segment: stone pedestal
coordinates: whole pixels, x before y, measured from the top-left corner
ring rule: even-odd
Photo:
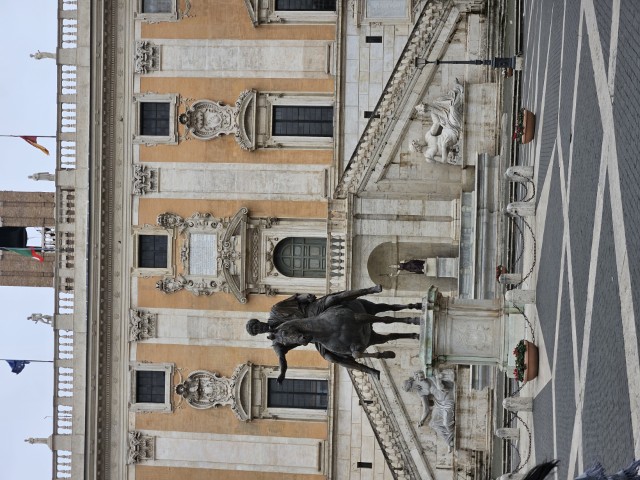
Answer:
[[[505,299],[510,302],[516,305],[520,305],[533,304],[536,302],[536,291],[527,289],[515,289],[505,292]]]
[[[507,440],[518,440],[519,438],[519,429],[517,428],[500,428],[495,431],[495,435],[500,438]]]
[[[507,213],[516,216],[526,217],[535,216],[536,210],[535,202],[532,201],[528,202],[513,202],[508,204],[506,209]]]
[[[435,287],[431,287],[428,294],[423,300],[423,321],[421,325],[421,357],[428,375],[432,368],[442,363],[453,364],[471,364],[497,366],[503,366],[504,325],[501,302],[497,300],[468,300],[452,299],[442,296]]]
[[[513,182],[519,182],[523,183],[533,179],[534,171],[533,166],[512,166],[507,169],[505,173],[506,178]]]

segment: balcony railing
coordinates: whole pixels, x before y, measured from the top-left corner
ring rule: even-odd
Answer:
[[[51,443],[53,454],[53,478],[84,478],[84,442],[79,440],[85,436],[85,408],[87,337],[87,300],[86,296],[88,219],[89,148],[90,66],[88,62],[90,47],[90,3],[73,0],[58,0],[57,99],[56,196],[56,219],[55,234],[56,254],[54,342],[54,391],[53,408],[54,430]]]

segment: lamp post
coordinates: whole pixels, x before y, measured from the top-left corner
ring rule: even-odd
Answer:
[[[516,68],[516,63],[517,57],[495,57],[492,59],[479,60],[481,59],[471,60],[441,60],[437,59],[433,61],[430,61],[423,58],[415,58],[415,67],[421,68],[428,64],[433,64],[437,65],[444,64],[457,64],[480,65],[486,65],[495,68]]]

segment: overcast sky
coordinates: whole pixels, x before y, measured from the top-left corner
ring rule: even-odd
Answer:
[[[34,60],[28,55],[37,51],[56,52],[57,4],[55,0],[26,0],[11,8],[5,8],[0,19],[0,61],[3,71],[0,75],[0,94],[2,109],[0,117],[0,135],[56,135],[56,62],[50,59]],[[53,370],[51,364],[30,364],[18,375],[11,373],[9,366],[2,360],[0,367],[0,461],[2,467],[1,479],[52,479],[52,454],[44,445],[29,445],[23,441],[28,437],[48,437],[52,432],[53,390]],[[53,356],[53,335],[51,327],[25,320],[32,313],[54,314],[53,288],[20,288],[0,287],[0,300],[4,313],[1,323],[0,346],[0,358],[52,360]],[[55,172],[55,139],[43,139],[42,143],[52,152],[49,157],[18,138],[0,138],[0,190],[29,191],[53,191],[53,182],[36,182],[26,178],[36,172]],[[35,244],[39,240],[33,239],[28,243]]]

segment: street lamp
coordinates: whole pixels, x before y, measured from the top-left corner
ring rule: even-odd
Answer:
[[[492,59],[478,60],[480,59],[472,60],[441,60],[437,59],[434,61],[430,61],[423,58],[415,58],[415,67],[421,68],[428,64],[433,64],[437,65],[444,64],[457,64],[480,65],[487,65],[496,68],[516,68],[516,57],[495,57]]]

